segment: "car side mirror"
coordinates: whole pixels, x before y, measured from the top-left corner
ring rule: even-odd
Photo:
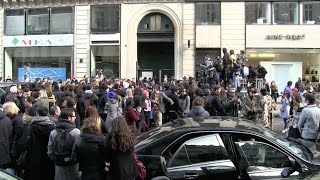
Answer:
[[[291,167],[287,167],[283,169],[281,173],[281,177],[285,178],[288,177],[296,171]]]

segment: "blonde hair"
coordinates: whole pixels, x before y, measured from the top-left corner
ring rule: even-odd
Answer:
[[[13,102],[8,102],[4,103],[3,107],[5,112],[6,112],[7,115],[12,116],[16,115],[18,114],[20,110],[17,105]]]
[[[42,90],[39,91],[39,97],[42,98],[40,97],[44,98],[48,98],[47,91],[42,89]]]
[[[126,96],[129,97],[133,97],[133,93],[131,88],[127,88],[126,91]]]

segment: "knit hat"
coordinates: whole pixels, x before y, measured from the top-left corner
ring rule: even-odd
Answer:
[[[116,95],[116,93],[114,92],[109,92],[107,95],[109,99],[115,99]]]

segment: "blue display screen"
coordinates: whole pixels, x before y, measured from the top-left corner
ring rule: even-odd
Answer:
[[[28,79],[33,81],[37,78],[46,78],[48,77],[52,80],[56,81],[60,80],[65,81],[66,79],[66,68],[53,68],[49,67],[43,68],[39,68],[21,67],[23,68],[18,68],[18,80],[19,82],[23,82],[24,75],[26,75]]]

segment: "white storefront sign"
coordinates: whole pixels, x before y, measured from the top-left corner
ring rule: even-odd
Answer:
[[[6,47],[30,47],[49,46],[73,46],[73,34],[65,34],[63,35],[36,35],[16,36],[4,36],[4,41],[3,46]]]
[[[249,48],[320,48],[320,25],[246,25],[246,47]]]

